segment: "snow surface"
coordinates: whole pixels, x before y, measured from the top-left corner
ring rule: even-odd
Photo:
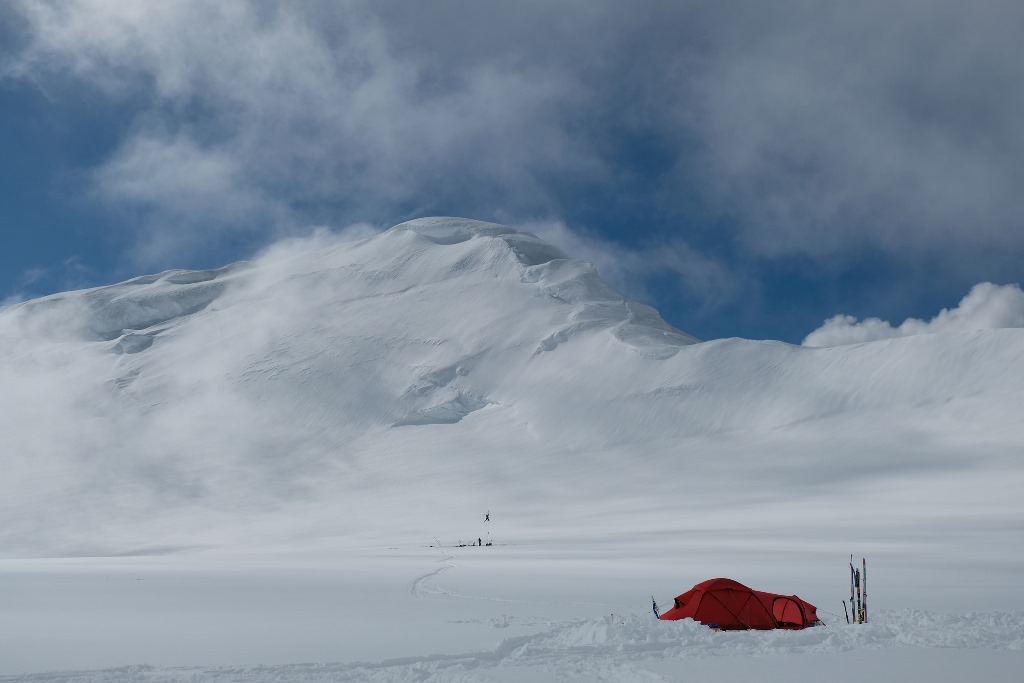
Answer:
[[[253,261],[208,272],[174,271],[0,308],[0,433],[4,434],[0,510],[0,670],[0,680],[688,680],[692,678],[787,680],[804,671],[833,680],[890,679],[959,680],[981,669],[989,680],[1018,680],[1022,661],[1024,535],[1021,407],[1024,403],[1024,329],[931,334],[824,349],[736,339],[699,342],[603,284],[594,269],[527,234],[492,224],[440,218],[413,221],[361,242],[343,242],[329,235],[282,243]],[[795,593],[817,605],[830,626],[798,633],[716,634],[691,623],[659,623],[649,612],[651,594],[664,603],[702,579],[725,575],[768,592]],[[850,551],[868,556],[873,623],[847,628],[841,615]],[[493,547],[452,548],[491,534]]]

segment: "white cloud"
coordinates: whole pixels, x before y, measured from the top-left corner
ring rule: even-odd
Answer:
[[[66,290],[82,289],[88,286],[94,274],[83,262],[79,256],[72,256],[62,260],[59,264],[55,264],[48,266],[36,266],[26,269],[16,281],[15,289],[0,299],[0,307],[10,306],[33,298],[33,292],[42,282],[44,288]]]
[[[1002,286],[986,282],[975,285],[956,308],[943,310],[929,321],[909,317],[897,327],[878,318],[870,318],[860,321],[851,315],[838,315],[826,320],[822,326],[808,335],[802,345],[815,347],[834,346],[865,342],[888,338],[943,332],[963,332],[988,329],[1024,327],[1024,292],[1019,285],[1013,284]]]
[[[638,215],[626,242],[641,244],[638,261],[688,275],[684,286],[735,297],[718,268],[691,250],[694,245],[726,244],[756,280],[758,265],[810,254],[811,276],[827,280],[850,258],[880,252],[899,265],[928,266],[956,285],[1014,277],[1024,243],[1024,197],[1015,184],[1024,168],[1024,45],[1017,34],[1023,5],[1009,1],[969,5],[949,0],[853,3],[757,2],[525,2],[483,6],[470,3],[277,2],[176,0],[144,4],[103,0],[13,0],[23,31],[0,71],[38,83],[59,106],[71,107],[90,87],[127,114],[114,151],[89,171],[94,191],[138,238],[133,267],[177,266],[181,250],[206,250],[217,241],[263,245],[301,225],[369,221],[384,227],[411,217],[443,213],[516,223],[529,216],[578,223],[600,209]],[[623,266],[631,281],[644,265]],[[613,281],[616,266],[604,263],[601,270]]]
[[[366,3],[262,4],[233,0],[215,3],[181,0],[152,7],[99,0],[21,0],[32,38],[12,71],[43,81],[70,74],[136,110],[135,123],[114,153],[92,175],[95,194],[116,207],[137,211],[147,246],[137,251],[146,266],[179,246],[203,247],[220,233],[249,232],[273,238],[310,218],[303,209],[324,204],[358,210],[364,215],[392,215],[398,205],[421,206],[424,213],[449,198],[479,194],[483,205],[543,205],[546,195],[533,179],[532,167],[586,173],[598,164],[570,141],[554,110],[580,95],[572,80],[558,67],[544,68],[487,58],[444,66],[445,83],[436,83],[427,60],[400,48]]]
[[[536,221],[516,224],[515,228],[530,232],[559,247],[572,258],[593,263],[604,281],[628,297],[636,300],[656,303],[654,294],[649,288],[650,279],[669,274],[680,286],[680,291],[670,292],[673,297],[683,296],[696,307],[713,307],[733,300],[742,289],[742,284],[726,265],[698,251],[681,239],[674,239],[662,244],[637,247],[613,242],[583,229],[574,229],[560,221]]]

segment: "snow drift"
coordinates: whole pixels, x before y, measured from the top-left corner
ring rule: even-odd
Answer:
[[[882,679],[920,673],[922,660],[937,658],[950,676],[940,680],[960,680],[982,670],[988,681],[1012,681],[1024,646],[1024,619],[1019,615],[973,615],[951,618],[906,610],[879,614],[878,623],[859,628],[816,629],[799,634],[770,632],[736,634],[718,633],[691,621],[667,624],[640,617],[608,617],[552,623],[539,634],[507,638],[493,650],[397,659],[376,663],[367,662],[231,667],[163,667],[136,665],[96,671],[41,674],[23,679],[41,683],[116,683],[236,681],[366,681],[383,683],[421,680],[483,683],[508,680],[537,681],[683,681],[723,674],[730,680],[790,681],[794,671],[806,671],[822,659],[794,660],[793,655],[833,656],[826,671],[828,680],[857,681],[869,672]],[[947,652],[925,651],[900,658],[884,657],[900,648],[943,648]],[[997,666],[979,667],[970,650],[989,650],[988,660]],[[856,660],[842,660],[835,655],[855,654]]]

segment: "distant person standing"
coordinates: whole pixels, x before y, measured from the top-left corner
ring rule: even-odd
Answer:
[[[482,539],[478,537],[478,547],[482,546]]]

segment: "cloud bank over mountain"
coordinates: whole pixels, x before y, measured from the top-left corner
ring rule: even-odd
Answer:
[[[136,124],[94,176],[96,193],[108,200],[146,208],[169,219],[237,226],[274,207],[288,212],[303,202],[360,197],[363,203],[422,202],[433,193],[471,192],[477,201],[514,211],[550,208],[556,199],[545,184],[557,174],[573,174],[579,183],[609,181],[625,171],[600,129],[616,111],[616,123],[648,137],[664,157],[659,184],[678,189],[699,168],[706,184],[693,188],[732,207],[741,240],[757,253],[833,253],[863,244],[920,249],[938,237],[968,244],[999,242],[1021,246],[1020,231],[1009,231],[1022,207],[1010,179],[1021,171],[1020,83],[1024,61],[1013,31],[1014,3],[993,3],[968,11],[957,3],[898,3],[903,12],[881,12],[889,3],[811,9],[802,3],[743,3],[742,12],[696,1],[653,12],[654,4],[578,3],[571,12],[532,2],[486,11],[459,3],[431,3],[430,8],[359,2],[292,4],[179,0],[144,10],[102,0],[18,0],[14,10],[27,34],[4,70],[53,88],[71,78],[136,108]]]
[[[1001,285],[990,283],[979,283],[962,299],[957,307],[943,310],[929,321],[909,317],[897,327],[878,318],[869,318],[861,321],[851,315],[838,315],[825,321],[822,326],[808,335],[802,345],[815,347],[834,346],[872,341],[889,338],[944,332],[967,332],[990,329],[1024,327],[1024,292],[1018,284]]]
[[[770,328],[767,308],[780,291],[816,308],[818,320],[850,301],[862,312],[879,292],[872,268],[892,276],[883,317],[940,305],[979,281],[1015,282],[1024,242],[1024,202],[1015,181],[1024,171],[1024,52],[1016,31],[1024,12],[1019,3],[863,2],[848,6],[745,2],[528,2],[495,7],[461,2],[277,2],[177,0],[146,8],[102,0],[17,0],[0,11],[10,35],[0,66],[7,82],[33,85],[61,113],[84,101],[95,109],[103,152],[70,163],[84,198],[105,210],[137,270],[176,267],[186,255],[266,243],[311,225],[372,224],[380,228],[424,214],[467,215],[508,224],[561,222],[578,236],[626,244],[674,266],[635,283],[661,308],[684,301],[670,318],[684,324],[684,313],[744,318]],[[734,293],[719,287],[718,302],[691,305],[722,272],[745,273]]]

